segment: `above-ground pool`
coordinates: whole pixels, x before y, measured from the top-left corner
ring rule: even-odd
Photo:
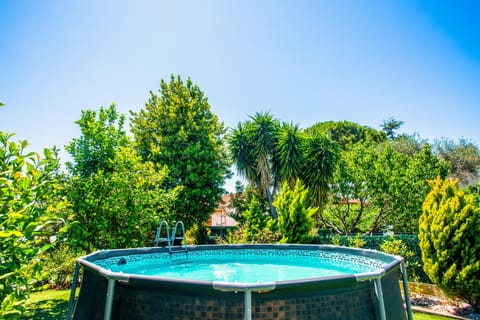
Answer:
[[[405,311],[399,283],[399,273],[403,276],[405,288],[406,274],[402,258],[374,251],[331,246],[309,245],[211,245],[207,246],[189,246],[187,250],[175,251],[160,247],[100,251],[78,259],[75,277],[83,266],[83,276],[78,300],[74,303],[74,287],[72,291],[68,317],[75,319],[237,319],[353,319],[357,320],[378,319],[399,320],[412,319],[407,290],[407,311]]]

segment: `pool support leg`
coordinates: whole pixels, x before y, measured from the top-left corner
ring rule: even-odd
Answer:
[[[381,278],[374,279],[375,291],[377,297],[378,305],[380,320],[386,320],[386,315],[384,302],[382,286],[381,282]]]
[[[400,268],[402,276],[404,292],[404,296],[406,305],[407,313],[408,320],[413,320],[413,317],[411,305],[409,294],[407,273],[405,263],[406,262],[402,261]]]
[[[251,290],[246,290],[244,293],[244,319],[247,320],[252,320],[252,299]]]
[[[80,265],[77,261],[76,263],[74,273],[72,281],[72,285],[71,290],[69,301],[67,316],[67,320],[71,320],[73,315],[73,311],[74,303],[76,288],[80,266]]]
[[[115,280],[113,279],[108,279],[108,287],[106,297],[105,309],[104,316],[104,320],[110,320],[111,318],[112,307],[113,301],[114,292],[115,284]]]

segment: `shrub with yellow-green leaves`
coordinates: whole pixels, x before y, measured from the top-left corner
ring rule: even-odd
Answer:
[[[432,189],[426,198],[423,207],[423,213],[419,221],[419,238],[425,272],[435,284],[448,294],[462,298],[470,304],[476,311],[480,311],[480,207],[476,204],[475,195],[459,189],[457,181],[443,180],[438,178],[432,182]]]

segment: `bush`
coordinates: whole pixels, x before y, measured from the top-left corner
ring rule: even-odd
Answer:
[[[420,219],[419,234],[420,244],[425,271],[432,281],[434,283],[448,294],[460,297],[470,304],[476,311],[480,312],[480,252],[480,207],[476,203],[475,196],[458,189],[458,181],[443,180],[438,178],[432,182],[432,189],[426,198],[423,207],[423,213]]]
[[[307,207],[307,198],[308,192],[298,179],[293,190],[291,190],[289,185],[285,182],[282,187],[273,204],[276,208],[278,212],[278,228],[282,236],[281,242],[286,243],[311,243],[311,230],[313,226],[313,216],[317,209],[315,208]]]
[[[358,248],[362,248],[365,246],[366,242],[366,241],[362,239],[362,237],[360,233],[359,233],[354,237],[350,237],[348,240],[349,246],[352,247]]]
[[[44,272],[43,276],[49,287],[61,290],[70,288],[73,279],[73,275],[77,258],[85,254],[85,252],[76,253],[66,245],[59,246],[59,248],[52,250],[45,254],[44,261]]]
[[[419,245],[418,236],[414,234],[396,234],[393,236],[386,236],[381,234],[375,235],[356,235],[340,236],[337,234],[333,234],[326,230],[320,230],[316,243],[358,247],[361,242],[365,242],[361,248],[367,249],[378,250],[393,254],[399,255],[404,257],[408,275],[408,280],[410,281],[430,283],[430,280],[423,270],[423,265],[421,255],[421,251]],[[401,241],[403,248],[395,252],[393,248],[387,249],[389,245],[387,243],[382,250],[382,245],[388,241]],[[403,254],[408,251],[412,253],[413,255],[408,254],[408,257]]]

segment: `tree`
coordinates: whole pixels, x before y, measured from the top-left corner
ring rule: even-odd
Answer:
[[[450,164],[450,169],[449,176],[452,178],[458,178],[461,184],[465,186],[470,184],[474,184],[478,177],[480,165],[480,152],[477,146],[472,142],[462,138],[456,144],[454,141],[447,139],[440,139],[436,140],[434,145],[436,153],[445,161]]]
[[[393,140],[396,136],[395,130],[396,131],[405,123],[402,121],[397,120],[392,117],[391,117],[386,120],[383,121],[381,125],[382,130],[387,136],[389,140]]]
[[[424,146],[427,142],[426,140],[420,138],[418,134],[399,134],[395,139],[390,141],[393,148],[397,151],[406,155],[413,156],[417,153],[421,151]]]
[[[317,209],[308,206],[308,191],[302,184],[300,180],[297,180],[293,189],[292,190],[287,182],[284,183],[274,202],[275,207],[279,213],[278,224],[278,228],[282,236],[281,242],[288,243],[309,243],[311,230],[314,224],[313,220],[313,216]]]
[[[62,226],[62,219],[68,214],[68,203],[62,196],[62,192],[57,180],[58,174],[58,158],[56,149],[45,149],[42,156],[35,153],[26,153],[27,141],[15,142],[11,140],[14,135],[0,132],[0,298],[0,319],[16,319],[21,318],[24,311],[23,304],[31,287],[40,276],[42,265],[40,261],[41,254],[49,248],[56,232]]]
[[[230,153],[239,174],[246,178],[257,191],[259,196],[267,199],[270,206],[271,215],[275,220],[278,216],[272,202],[273,198],[282,182],[287,181],[293,187],[296,180],[300,179],[305,186],[309,188],[309,196],[312,206],[323,208],[324,203],[333,172],[338,153],[338,146],[326,136],[317,132],[307,135],[300,131],[297,125],[281,123],[267,112],[254,114],[249,121],[238,124],[228,137]]]
[[[143,162],[132,148],[124,147],[119,147],[110,161],[113,169],[110,173],[99,170],[87,177],[73,176],[71,180],[69,193],[74,212],[73,220],[69,225],[69,242],[72,248],[81,248],[88,252],[100,249],[111,249],[133,247],[142,247],[152,245],[156,229],[162,220],[172,220],[172,207],[179,189],[166,190],[164,186],[169,173],[166,167],[160,170],[151,162]]]
[[[138,113],[133,113],[132,124],[132,131],[135,137],[136,149],[145,161],[151,161],[161,166],[169,167],[168,188],[183,187],[175,204],[175,219],[184,221],[187,227],[205,222],[214,210],[216,205],[220,200],[224,180],[229,174],[229,164],[223,140],[225,132],[223,125],[211,111],[208,100],[198,86],[189,79],[184,83],[180,77],[171,76],[169,83],[162,79],[158,93],[150,92],[150,98],[145,107]]]
[[[319,133],[315,133],[305,138],[302,147],[302,162],[301,179],[303,183],[309,190],[309,194],[310,206],[314,207],[318,207],[317,216],[317,222],[320,217],[325,205],[330,182],[332,181],[334,170],[337,164],[339,149],[337,144],[324,135]]]
[[[374,165],[374,162],[369,162],[375,159],[373,149],[366,144],[357,144],[347,151],[340,153],[340,158],[334,172],[333,181],[331,184],[326,207],[322,215],[322,223],[328,228],[333,230],[339,234],[350,234],[368,232],[372,229],[378,209],[370,204],[370,190],[367,186],[368,175],[367,170],[369,165]]]
[[[297,125],[284,123],[279,129],[278,134],[278,140],[275,151],[278,158],[279,166],[279,174],[283,180],[289,183],[290,188],[294,189],[297,180],[301,175],[302,147],[304,136]]]
[[[100,107],[99,111],[89,110],[85,110],[81,112],[81,118],[75,123],[80,126],[82,137],[74,139],[66,146],[66,150],[72,158],[73,163],[68,162],[67,167],[71,174],[86,177],[90,176],[101,170],[104,172],[111,172],[114,170],[111,161],[115,156],[116,150],[120,147],[124,147],[129,145],[129,140],[124,129],[125,116],[118,113],[115,104],[111,104],[109,108]]]
[[[82,136],[73,140],[67,147],[74,162],[68,165],[71,175],[68,195],[74,214],[68,226],[68,239],[72,248],[80,248],[86,251],[104,249],[145,246],[152,243],[156,228],[161,220],[169,220],[177,189],[166,190],[165,184],[168,174],[168,168],[155,166],[152,162],[144,162],[131,146],[123,127],[124,116],[119,114],[113,104],[108,110],[101,107],[99,111],[82,111],[81,119],[76,122],[81,128]]]
[[[447,165],[433,154],[430,146],[426,144],[421,151],[412,156],[398,152],[388,143],[381,145],[367,144],[357,144],[346,152],[342,152],[340,161],[335,173],[335,177],[329,195],[329,202],[322,218],[325,225],[339,233],[372,232],[379,232],[384,230],[387,225],[393,225],[395,232],[417,232],[418,219],[422,211],[422,203],[429,190],[428,180],[434,179],[438,176],[445,177],[447,173]]]
[[[261,235],[264,231],[270,218],[267,211],[265,207],[262,203],[261,199],[254,195],[250,200],[248,208],[244,213],[245,223],[245,240],[248,242],[257,242]]]
[[[269,204],[271,216],[275,219],[278,217],[276,211],[272,204],[274,196],[279,179],[280,164],[276,152],[278,145],[278,134],[280,123],[269,112],[257,113],[251,117],[251,120],[244,123],[239,123],[228,138],[230,153],[236,167],[238,173],[246,179],[253,185],[259,196],[265,198]]]
[[[325,134],[332,140],[338,143],[340,147],[344,150],[359,142],[373,141],[379,143],[384,141],[388,138],[384,132],[375,130],[375,129],[352,122],[348,121],[329,121],[318,123],[305,130],[308,134],[312,134],[314,132]]]
[[[475,203],[474,196],[458,188],[458,181],[445,180],[438,178],[432,182],[432,190],[425,199],[422,216],[420,218],[419,237],[425,271],[431,280],[443,290],[449,294],[457,296],[468,302],[476,311],[480,313],[480,262],[478,258],[480,254],[480,244],[478,237],[480,230],[480,208]]]

